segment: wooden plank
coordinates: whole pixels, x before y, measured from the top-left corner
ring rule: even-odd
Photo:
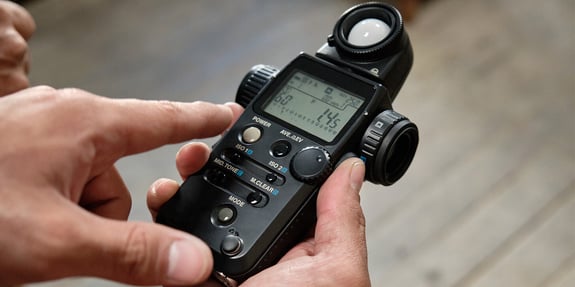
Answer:
[[[575,172],[574,86],[572,61],[575,51],[569,29],[573,23],[565,0],[535,1],[472,1],[444,0],[432,2],[408,28],[415,51],[415,66],[393,107],[417,123],[421,132],[420,150],[406,177],[394,186],[385,188],[366,184],[361,196],[367,222],[370,268],[373,286],[467,286],[491,275],[493,267],[503,264],[510,270],[516,265],[504,263],[527,238],[538,237],[541,245],[554,240],[537,235],[541,226],[556,219],[552,202],[560,201]],[[30,3],[40,28],[33,40],[33,81],[59,86],[78,86],[107,96],[158,99],[228,101],[232,99],[240,79],[250,66],[261,62],[281,66],[301,50],[312,53],[325,39],[338,15],[353,3],[346,1],[249,1],[235,2],[193,1],[172,1],[168,4],[158,1],[76,1],[72,4],[46,0]],[[149,220],[143,194],[151,181],[160,176],[177,177],[172,161],[177,147],[121,160],[118,166],[134,196],[133,219]],[[537,275],[542,286],[574,286],[574,272],[568,260],[554,260],[554,266]],[[45,287],[68,286],[127,286],[102,280],[81,278],[46,283]],[[530,257],[525,260],[542,260]]]
[[[549,219],[544,222],[531,234],[526,234],[526,238],[511,248],[502,251],[501,258],[491,266],[487,272],[474,280],[470,280],[465,286],[481,287],[494,286],[519,286],[523,287],[538,286],[543,282],[566,262],[575,255],[575,226],[572,221],[575,217],[575,186],[571,186],[568,196],[559,198],[562,200],[555,210],[549,210]]]
[[[562,166],[568,165],[569,161],[564,159],[562,151],[545,148],[539,149],[524,166],[502,183],[493,187],[493,191],[458,209],[455,204],[463,204],[464,199],[458,202],[449,195],[441,197],[426,199],[414,203],[417,207],[403,212],[412,214],[413,217],[403,219],[395,225],[385,226],[385,232],[375,241],[371,238],[372,242],[384,242],[385,244],[370,246],[370,254],[379,254],[370,258],[370,267],[374,281],[385,282],[387,286],[463,286],[456,283],[476,268],[483,268],[484,261],[515,236],[515,232],[532,224],[530,220],[547,205],[552,205],[553,199],[562,200],[558,195],[574,193],[568,187],[572,182],[570,169],[565,169],[561,172],[543,179],[538,176],[551,164]],[[445,208],[443,221],[437,221],[440,217],[437,209]],[[432,214],[434,218],[425,218],[425,212]],[[401,229],[401,222],[408,222],[407,226]],[[460,213],[452,217],[448,214],[455,214],[456,209]],[[452,189],[450,185],[446,185],[446,189]],[[381,258],[385,254],[390,258]]]
[[[548,285],[551,287],[571,287],[575,286],[575,268],[572,268],[569,273],[564,276],[566,277],[562,277],[561,280],[556,282],[556,284],[552,285]]]
[[[534,25],[528,18],[515,15],[513,29],[499,29],[508,25],[510,7],[498,1],[442,1],[428,11],[411,29],[418,58],[412,75],[417,82],[407,86],[408,93],[417,92],[422,98],[409,97],[398,98],[409,106],[418,108],[412,113],[422,129],[421,151],[408,174],[410,182],[401,182],[390,190],[401,190],[400,194],[376,193],[373,186],[367,186],[362,194],[366,214],[371,271],[374,282],[387,286],[418,286],[411,277],[427,277],[429,286],[450,286],[491,252],[516,230],[483,230],[486,237],[494,237],[483,242],[482,256],[478,259],[471,259],[454,252],[445,252],[437,256],[448,262],[446,273],[433,271],[415,274],[413,267],[426,256],[419,254],[443,245],[444,238],[462,239],[467,234],[451,235],[460,225],[469,223],[458,218],[469,217],[486,203],[502,196],[503,189],[516,185],[524,187],[526,194],[550,190],[551,196],[563,190],[575,173],[574,139],[573,116],[569,110],[574,106],[573,97],[566,91],[573,90],[573,84],[561,76],[548,78],[545,71],[556,70],[568,71],[572,69],[558,56],[539,57],[541,43],[527,37],[519,28],[520,23],[526,22],[524,27],[544,29],[555,26],[554,20],[542,20]],[[547,182],[546,177],[559,179],[561,184],[548,186],[537,184],[538,189],[530,184],[535,181]],[[560,159],[558,163],[549,162],[544,166],[532,157]],[[567,53],[564,47],[545,47],[560,55]],[[462,228],[471,234],[482,231],[473,226]],[[517,189],[508,201],[523,196]],[[393,280],[402,274],[414,281]],[[544,149],[560,149],[544,156]],[[519,174],[531,169],[531,178]],[[433,27],[437,32],[431,33],[425,28]],[[529,214],[535,210],[522,210]],[[424,49],[416,49],[419,43]],[[530,1],[527,6],[536,4]]]
[[[560,57],[540,57],[541,45],[535,38],[529,39],[514,29],[499,29],[508,25],[510,11],[501,2],[469,1],[440,1],[433,4],[409,29],[416,54],[416,59],[413,70],[396,103],[398,110],[411,118],[420,126],[421,144],[416,158],[406,177],[377,200],[366,201],[366,209],[376,209],[379,222],[386,220],[403,210],[403,204],[419,197],[437,180],[459,168],[458,161],[467,160],[474,150],[497,142],[488,140],[495,135],[499,128],[507,129],[508,134],[517,132],[517,145],[538,140],[537,130],[559,124],[558,129],[569,129],[568,123],[575,121],[568,108],[575,105],[573,98],[566,95],[566,91],[574,91],[573,83],[562,76],[552,77],[544,75],[547,70],[567,71],[563,75],[573,69]],[[544,50],[564,56],[566,49],[552,45]],[[542,17],[539,25],[545,27],[555,27],[549,17]],[[530,19],[516,19],[517,24]],[[428,32],[431,26],[435,32]],[[525,5],[535,5],[531,1]],[[517,45],[525,46],[518,50]],[[526,23],[529,28],[533,23]]]
[[[549,277],[545,279],[543,283],[538,286],[543,287],[570,287],[575,286],[575,251],[569,258],[562,263],[556,271],[552,273]]]

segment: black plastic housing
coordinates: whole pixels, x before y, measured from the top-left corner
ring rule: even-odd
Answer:
[[[405,117],[392,110],[392,104],[412,65],[413,53],[400,16],[395,8],[381,3],[368,3],[352,7],[341,16],[326,44],[321,47],[314,56],[302,53],[280,71],[272,67],[260,65],[253,68],[244,79],[238,92],[237,101],[245,107],[244,113],[214,147],[207,164],[198,172],[188,177],[174,196],[159,209],[157,222],[188,232],[204,240],[211,248],[214,258],[215,274],[229,286],[243,281],[275,263],[313,227],[315,220],[315,205],[319,188],[340,161],[350,156],[358,156],[366,162],[366,180],[385,185],[392,184],[402,176],[412,161],[418,142],[418,128]],[[265,109],[270,100],[279,94],[298,71],[322,83],[362,100],[360,104],[348,104],[357,108],[332,138],[320,136],[298,122],[283,120]],[[363,17],[376,17],[388,22],[392,29],[392,34],[382,42],[368,47],[356,47],[347,42],[346,35],[350,25]],[[330,105],[330,100],[308,93],[309,97]]]
[[[157,218],[157,222],[186,231],[203,239],[212,249],[217,270],[239,281],[243,280],[275,262],[299,239],[308,231],[315,221],[315,199],[318,190],[325,177],[310,183],[298,180],[288,166],[297,152],[309,147],[320,147],[330,154],[330,165],[334,165],[347,152],[358,152],[360,139],[374,116],[384,109],[391,107],[386,89],[380,84],[358,76],[320,59],[302,53],[278,74],[277,78],[249,105],[235,124],[214,147],[207,165],[199,172],[189,177],[174,196],[161,208]],[[261,105],[294,69],[300,69],[323,79],[331,79],[365,98],[362,108],[332,142],[328,142],[300,130],[262,111]],[[233,256],[224,255],[221,249],[222,240],[229,234],[241,237],[243,243],[242,252]],[[232,225],[222,225],[214,221],[214,210],[221,206],[231,207],[237,212]],[[241,139],[243,130],[257,125],[265,136],[255,143],[247,144]],[[289,141],[292,151],[281,158],[270,155],[270,147],[279,140]],[[268,203],[262,207],[251,205],[248,198],[253,192],[262,193]],[[284,178],[280,186],[267,182],[265,178],[270,172]],[[274,189],[265,188],[263,183]]]

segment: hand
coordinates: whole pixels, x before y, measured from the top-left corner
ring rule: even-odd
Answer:
[[[360,204],[359,191],[363,182],[365,167],[361,160],[355,158],[344,161],[334,172],[320,189],[317,202],[317,222],[314,236],[294,247],[275,265],[261,272],[244,282],[241,286],[370,286],[367,262],[367,252],[365,232],[365,221]],[[209,148],[201,144],[195,143],[184,146],[177,155],[177,166],[183,178],[198,171],[206,162],[209,154]],[[147,196],[148,206],[155,220],[159,208],[178,190],[178,184],[174,181],[166,179],[159,179],[151,187]],[[221,286],[212,280],[202,286]]]
[[[22,7],[12,2],[8,1],[0,0],[0,96],[6,95],[28,87],[29,81],[27,76],[29,68],[29,59],[27,41],[31,36],[35,29],[35,23],[31,15]]]
[[[125,222],[131,205],[129,193],[113,164],[121,157],[146,151],[165,144],[179,142],[198,137],[215,136],[230,126],[233,116],[231,107],[200,102],[186,103],[143,101],[131,99],[117,100],[101,97],[76,89],[57,90],[47,87],[35,87],[0,98],[0,226],[0,286],[48,280],[71,276],[95,276],[130,284],[147,285],[194,284],[205,281],[213,267],[211,252],[205,244],[191,235],[156,224],[139,222]]]

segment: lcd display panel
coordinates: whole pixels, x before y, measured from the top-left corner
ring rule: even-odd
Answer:
[[[354,116],[364,102],[364,99],[308,74],[301,71],[296,70],[288,78],[278,90],[278,92],[267,101],[262,107],[263,111],[278,118],[327,142],[333,141],[340,132]]]

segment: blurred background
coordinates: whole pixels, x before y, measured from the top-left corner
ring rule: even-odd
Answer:
[[[575,0],[431,0],[425,1],[397,0],[408,19],[407,28],[415,53],[413,69],[393,107],[419,125],[421,141],[416,158],[406,175],[392,188],[365,184],[362,193],[362,202],[367,221],[370,274],[373,286],[399,287],[436,286],[478,287],[483,286],[527,287],[532,286],[575,286]],[[78,87],[106,97],[189,101],[204,100],[220,103],[233,101],[238,84],[252,65],[263,63],[282,67],[301,51],[313,53],[324,43],[339,16],[357,1],[282,1],[244,0],[240,1],[64,0],[38,0],[23,2],[37,21],[38,30],[31,41],[32,63],[31,80],[34,85],[45,84],[57,87]],[[150,221],[144,198],[148,186],[158,177],[178,178],[174,160],[179,144],[119,160],[118,167],[133,195],[132,220]],[[35,287],[73,286],[127,286],[93,278],[75,278],[28,286]]]

